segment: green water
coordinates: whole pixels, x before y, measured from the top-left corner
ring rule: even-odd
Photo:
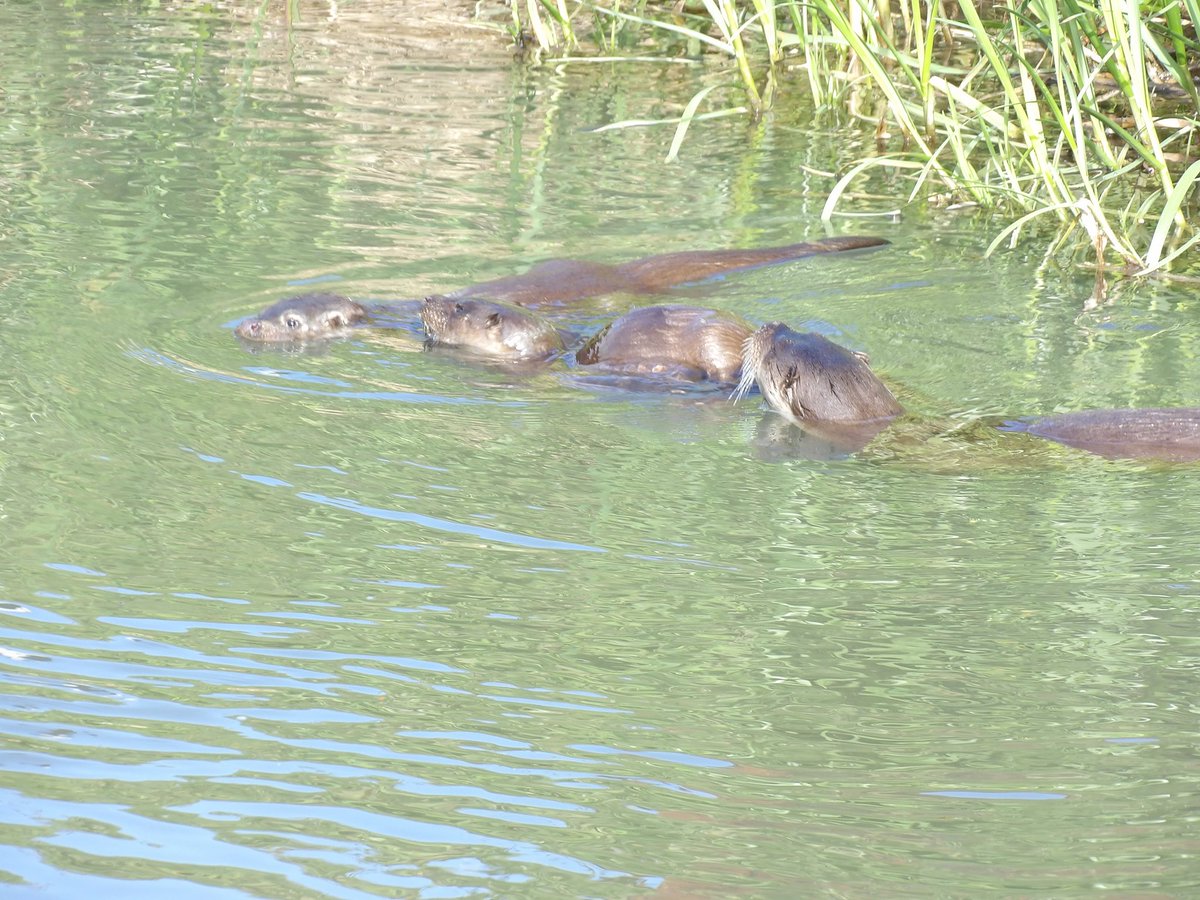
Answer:
[[[435,3],[405,24],[405,4],[303,3],[289,28],[283,6],[49,3],[0,6],[0,626],[0,895],[6,898],[597,897],[1194,896],[1200,888],[1196,693],[1200,480],[1196,466],[1115,462],[1019,437],[884,446],[848,460],[804,460],[768,438],[779,423],[754,401],[581,390],[551,372],[529,378],[426,352],[406,329],[336,343],[321,353],[248,352],[227,326],[277,297],[315,285],[370,299],[414,297],[520,271],[556,255],[617,262],[654,251],[777,244],[823,236],[817,217],[838,165],[863,151],[850,130],[797,109],[755,125],[732,119],[693,127],[679,163],[664,165],[670,130],[586,131],[595,125],[675,113],[716,73],[687,64],[521,68],[497,38],[445,29],[462,11]],[[1200,307],[1190,287],[1125,281],[1107,306],[1085,311],[1091,278],[1025,250],[982,258],[995,226],[961,212],[906,210],[903,219],[838,220],[840,232],[884,235],[890,249],[760,269],[709,287],[705,300],[758,321],[782,319],[867,351],[919,414],[967,424],[974,416],[1200,402]],[[881,181],[845,206],[860,213],[898,207]]]

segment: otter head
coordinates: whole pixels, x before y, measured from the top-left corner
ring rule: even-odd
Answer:
[[[865,354],[855,353],[815,333],[797,333],[780,322],[761,327],[745,342],[742,378],[733,396],[740,398],[756,381],[769,406],[795,422],[863,422],[893,418],[903,411],[896,399],[870,368]]]
[[[237,335],[246,340],[258,342],[299,342],[331,338],[344,334],[352,327],[364,321],[367,315],[366,310],[359,304],[341,295],[322,293],[314,293],[285,298],[268,307],[256,316],[243,321],[234,329]]]
[[[459,347],[481,355],[503,360],[524,360],[541,359],[564,350],[563,338],[554,326],[534,313],[515,307],[480,299],[431,296],[425,300],[419,315],[430,345],[438,344]]]

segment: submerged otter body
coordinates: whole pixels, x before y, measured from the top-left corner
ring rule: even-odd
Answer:
[[[751,332],[751,327],[734,315],[711,309],[680,305],[659,305],[635,309],[617,319],[590,339],[575,355],[578,364],[624,375],[652,375],[691,381],[710,381],[720,383],[736,383],[741,376],[743,345]]]
[[[737,317],[701,307],[663,305],[638,308],[620,317],[586,343],[574,356],[580,366],[625,375],[737,384],[736,398],[756,383],[770,407],[815,437],[824,455],[857,452],[904,411],[891,392],[872,371],[865,356],[846,349],[817,334],[798,333],[777,322],[754,331]],[[888,243],[878,238],[844,237],[756,250],[696,251],[655,255],[617,266],[561,259],[540,265],[522,275],[492,281],[426,300],[419,311],[429,342],[456,346],[501,361],[545,360],[565,352],[564,336],[552,323],[521,307],[557,304],[610,293],[653,294],[731,272],[816,254],[868,248]],[[1001,430],[1021,432],[1107,457],[1200,461],[1200,407],[1087,411],[1005,422]],[[335,293],[313,293],[282,299],[236,326],[237,336],[253,343],[300,343],[340,336],[384,313],[409,315],[419,302],[365,306]]]
[[[1003,430],[1020,431],[1109,458],[1140,458],[1173,461],[1200,461],[1200,408],[1145,408],[1141,409],[1093,410],[1047,416],[1026,421],[1006,423]]]
[[[768,248],[691,251],[654,255],[616,266],[575,260],[555,260],[536,266],[528,272],[464,288],[445,295],[451,300],[478,299],[520,306],[555,305],[611,294],[656,294],[686,284],[703,281],[723,274],[819,254],[841,252],[880,246],[889,243],[882,238],[846,236]],[[236,333],[245,340],[267,343],[311,341],[342,336],[351,328],[368,320],[375,310],[335,294],[308,294],[281,300],[237,326]]]
[[[429,343],[458,347],[483,356],[503,361],[541,360],[565,351],[562,334],[548,321],[532,312],[504,304],[480,299],[431,296],[425,300],[419,314]]]

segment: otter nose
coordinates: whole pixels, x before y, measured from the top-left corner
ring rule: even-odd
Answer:
[[[260,337],[262,330],[262,324],[261,320],[255,319],[244,321],[238,325],[236,330],[238,334],[247,337]]]

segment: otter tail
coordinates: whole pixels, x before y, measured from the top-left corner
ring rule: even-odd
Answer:
[[[730,272],[778,263],[820,254],[851,251],[886,245],[888,240],[874,237],[841,236],[783,246],[754,249],[730,249],[703,251],[687,251],[650,256],[616,267],[616,272],[636,290],[647,293],[653,293],[684,284],[699,282]]]

